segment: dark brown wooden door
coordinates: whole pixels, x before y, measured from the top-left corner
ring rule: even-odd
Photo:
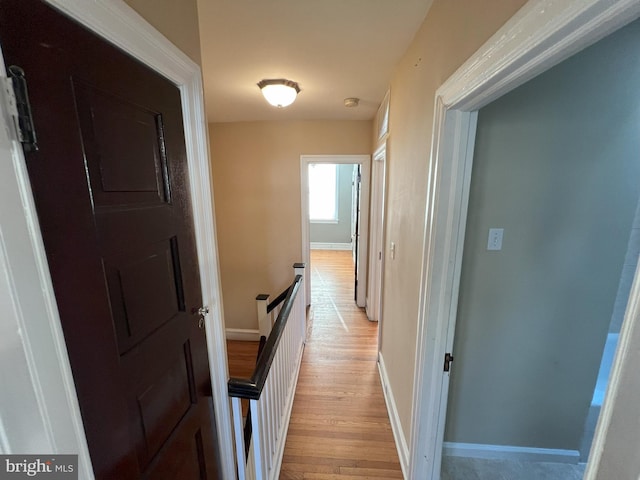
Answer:
[[[198,316],[190,313],[202,304],[190,205],[180,94],[174,85],[37,0],[0,0],[0,40],[7,65],[19,65],[26,73],[40,148],[39,152],[25,153],[93,465],[97,479],[217,479],[218,466],[205,331],[198,327]]]

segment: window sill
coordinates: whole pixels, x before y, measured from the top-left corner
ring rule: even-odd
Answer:
[[[337,219],[333,220],[326,220],[310,219],[310,223],[315,224],[338,224],[339,222]]]

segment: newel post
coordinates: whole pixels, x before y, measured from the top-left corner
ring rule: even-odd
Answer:
[[[268,338],[272,327],[271,316],[267,311],[268,306],[270,299],[269,294],[259,294],[256,298],[256,302],[257,314],[260,336],[264,336]]]
[[[294,269],[294,275],[301,275],[303,278],[298,293],[302,298],[303,302],[302,303],[306,311],[306,305],[308,305],[306,297],[306,289],[305,284],[307,280],[305,273],[305,267],[306,267],[305,263],[294,263],[293,267]],[[306,318],[306,313],[305,316]]]

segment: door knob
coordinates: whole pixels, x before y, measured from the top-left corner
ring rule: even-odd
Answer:
[[[198,325],[199,328],[202,329],[205,327],[205,316],[209,313],[209,309],[208,306],[203,306],[198,308],[196,307],[192,308],[191,314],[199,316]]]

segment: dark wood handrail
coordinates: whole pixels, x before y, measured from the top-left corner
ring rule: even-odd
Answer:
[[[274,325],[263,350],[259,357],[253,373],[250,379],[230,378],[228,382],[228,390],[229,396],[234,397],[258,400],[259,399],[275,356],[277,348],[282,336],[294,303],[295,298],[302,282],[302,275],[296,275],[292,284],[289,288],[282,308]]]
[[[292,286],[288,286],[279,296],[270,303],[268,304],[267,309],[267,313],[269,313],[275,309],[279,304],[285,300],[288,293]]]
[[[245,456],[245,460],[248,459],[249,454],[250,444],[252,433],[251,410],[249,409],[247,413],[244,429]],[[256,358],[256,364],[265,346],[266,342],[266,336],[261,336],[259,341],[258,352]]]

